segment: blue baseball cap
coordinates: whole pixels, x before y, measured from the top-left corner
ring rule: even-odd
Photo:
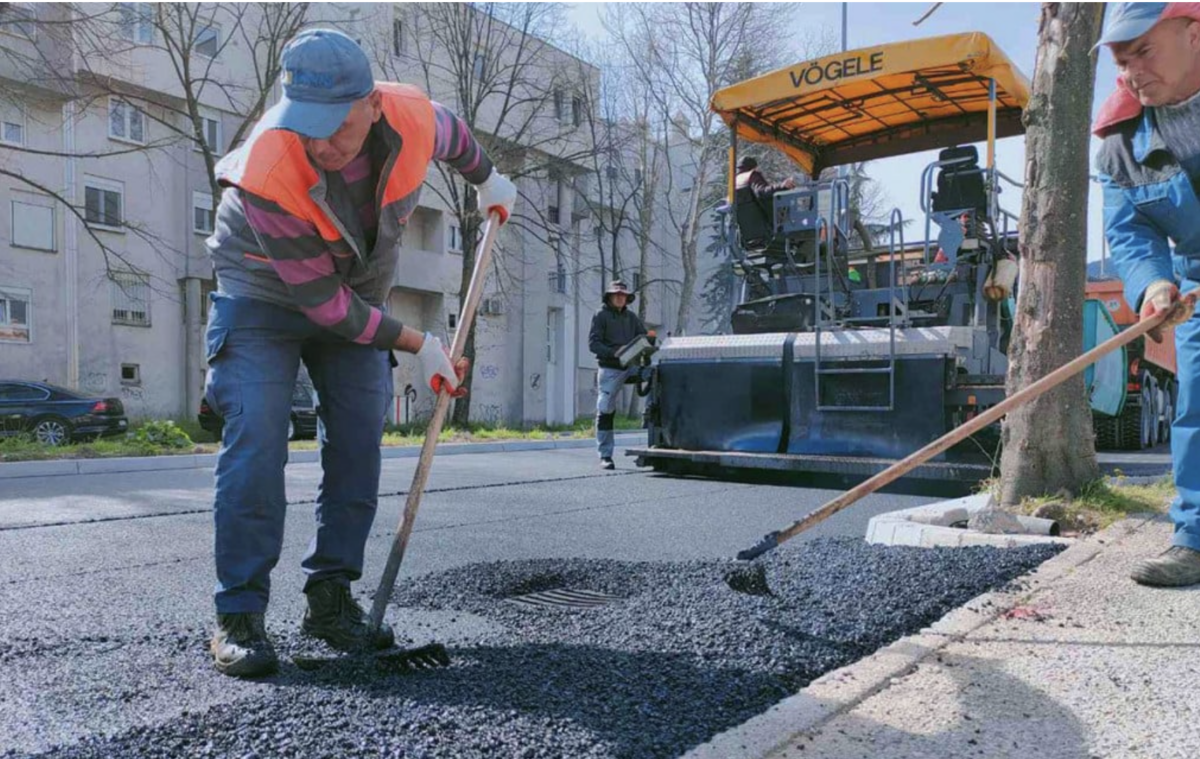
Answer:
[[[369,60],[364,50],[352,39],[339,31],[327,29],[310,29],[300,33],[289,41],[282,52],[280,80],[283,86],[283,98],[265,114],[258,128],[279,128],[317,139],[327,138],[337,131],[348,115],[354,102],[368,96],[374,90],[374,81]]]
[[[1169,3],[1126,2],[1122,3],[1109,4],[1109,13],[1102,36],[1096,46],[1129,42],[1147,33],[1158,23]]]

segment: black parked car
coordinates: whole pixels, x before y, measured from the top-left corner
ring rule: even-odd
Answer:
[[[316,438],[317,426],[317,417],[315,405],[315,393],[310,381],[304,376],[298,378],[294,386],[291,411],[288,429],[288,440],[311,439]],[[212,433],[219,439],[223,428],[224,421],[209,405],[206,398],[202,396],[198,416],[198,422],[203,429]]]
[[[93,397],[47,383],[18,380],[0,380],[0,436],[31,434],[42,444],[56,446],[77,440],[124,434],[128,428],[128,422],[120,399]]]

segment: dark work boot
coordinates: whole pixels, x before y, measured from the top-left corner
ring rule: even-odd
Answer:
[[[354,599],[348,586],[334,580],[324,580],[316,583],[306,591],[308,606],[302,625],[302,633],[322,640],[335,649],[346,651],[365,649],[386,649],[394,644],[394,634],[385,622],[374,636],[363,610]]]
[[[605,470],[615,470],[615,465],[613,459],[610,457],[603,457],[601,460],[601,468]]]
[[[1133,580],[1144,585],[1162,587],[1176,587],[1200,584],[1200,552],[1183,546],[1173,546],[1158,557],[1143,560],[1135,567],[1131,575]]]
[[[217,629],[211,641],[210,647],[216,668],[225,675],[247,678],[264,676],[275,672],[278,667],[278,657],[265,631],[263,613],[245,613],[217,614]]]

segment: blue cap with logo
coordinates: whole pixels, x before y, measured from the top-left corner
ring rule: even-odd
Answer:
[[[1102,35],[1096,46],[1129,42],[1147,33],[1160,19],[1167,7],[1168,3],[1132,2],[1109,4],[1105,27]]]
[[[374,81],[368,56],[358,43],[343,33],[328,29],[312,29],[301,32],[288,42],[282,53],[280,79],[283,86],[283,98],[265,114],[257,128],[279,128],[317,139],[327,138],[337,131],[348,115],[354,102],[369,95],[374,90]]]

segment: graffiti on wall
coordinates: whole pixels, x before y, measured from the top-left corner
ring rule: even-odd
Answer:
[[[124,385],[121,390],[121,395],[126,399],[140,402],[144,400],[144,392],[143,387],[135,385]]]
[[[535,373],[530,376],[530,385],[531,389],[537,390],[541,384],[542,377],[540,373]]]
[[[479,367],[479,375],[481,379],[488,380],[493,380],[497,378],[500,372],[498,366],[489,364],[487,365],[483,365]]]
[[[503,421],[503,407],[499,404],[482,404],[472,407],[471,415],[474,420],[485,424],[497,424]]]
[[[94,371],[80,373],[79,385],[79,389],[94,392],[102,392],[108,387],[108,378],[107,373]]]

